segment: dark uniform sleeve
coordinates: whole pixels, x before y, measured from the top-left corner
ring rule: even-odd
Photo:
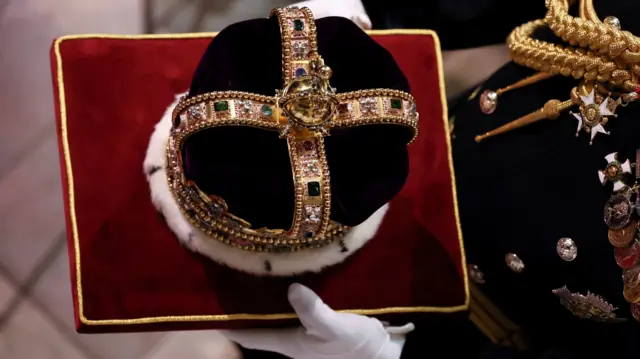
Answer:
[[[581,132],[576,138],[577,119],[566,111],[556,120],[547,120],[476,143],[475,136],[510,122],[543,106],[550,99],[566,100],[579,82],[571,78],[557,76],[505,94],[499,98],[497,110],[490,114],[482,113],[479,103],[483,91],[502,88],[534,74],[529,69],[510,63],[499,70],[478,88],[464,95],[449,112],[455,119],[452,143],[456,172],[458,200],[468,262],[482,270],[486,281],[478,286],[503,313],[521,327],[531,342],[530,350],[522,358],[542,359],[615,358],[637,358],[640,351],[640,328],[623,295],[623,271],[616,261],[603,216],[604,205],[611,192],[611,184],[603,185],[596,174],[606,166],[605,155],[616,152],[634,162],[636,148],[640,148],[640,123],[636,122],[640,109],[636,104],[615,109],[617,117],[607,124],[608,135],[596,138],[593,145],[589,145],[589,135]],[[620,5],[623,1],[615,1],[609,7],[596,8],[602,16],[615,15],[635,33],[640,33],[637,23],[633,21],[630,9],[625,11]],[[495,349],[479,352],[485,358],[507,358],[518,353]],[[566,258],[558,244],[569,237],[578,257]],[[553,41],[552,34],[540,32],[533,35],[539,40]],[[510,265],[509,256],[516,256],[521,264],[519,271]],[[638,6],[637,1],[627,7]]]
[[[435,0],[427,1],[405,0],[384,1],[380,0],[361,0],[371,20],[374,29],[431,29],[436,31],[440,37],[442,49],[447,50],[469,48],[494,44],[503,43],[511,30],[519,24],[535,19],[544,17],[546,10],[543,0],[523,0],[519,1],[503,0]]]
[[[462,359],[579,359],[562,351],[547,349],[543,353],[535,354],[510,347],[498,345],[491,342],[469,321],[465,323],[459,323],[455,328],[448,330],[438,327],[427,330],[416,330],[408,336],[400,359],[449,359],[453,358]]]

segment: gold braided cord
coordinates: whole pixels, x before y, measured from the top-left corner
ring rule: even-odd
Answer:
[[[515,28],[509,36],[507,42],[513,61],[521,65],[543,72],[554,74],[559,74],[589,81],[607,82],[614,86],[623,88],[627,91],[633,91],[639,87],[633,79],[632,73],[616,63],[590,51],[578,48],[566,47],[549,43],[532,38],[532,34],[537,28],[546,26],[545,20],[534,20]]]
[[[627,92],[619,95],[618,103],[627,103],[637,100],[637,92],[640,87],[637,80],[640,76],[640,40],[629,32],[619,30],[619,21],[615,18],[607,18],[603,23],[598,17],[591,0],[580,0],[579,8],[580,18],[575,18],[567,13],[574,0],[546,0],[547,12],[545,19],[531,21],[515,28],[508,37],[507,44],[513,61],[520,65],[531,68],[545,74],[569,76],[582,81],[582,85],[572,90],[571,99],[566,101],[550,100],[540,109],[504,125],[475,137],[476,142],[546,119],[554,119],[573,106],[581,103],[577,90],[586,91],[586,87],[597,91],[604,96],[611,96],[617,88]],[[531,36],[537,28],[548,27],[558,36],[570,44],[566,46],[558,45],[535,39]],[[547,77],[542,75],[538,77],[534,75],[525,82],[530,84]],[[481,99],[481,109],[496,105]]]
[[[579,4],[579,16],[581,19],[590,20],[595,22],[599,24],[603,22],[599,19],[599,18],[593,6],[593,5],[592,1],[580,1]]]
[[[633,64],[640,64],[640,39],[628,31],[620,30],[615,26],[601,22],[598,17],[590,2],[581,4],[581,17],[574,17],[568,14],[568,10],[571,3],[567,0],[546,0],[547,13],[545,19],[551,30],[565,41],[572,45],[597,51],[611,58],[621,58],[625,63]],[[636,65],[633,73],[640,74]]]

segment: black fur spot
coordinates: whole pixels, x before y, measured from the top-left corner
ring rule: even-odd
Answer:
[[[152,166],[148,171],[147,175],[150,177],[154,174],[162,169],[162,167],[158,166]]]
[[[272,266],[269,260],[265,260],[264,265],[265,269],[267,272],[271,272],[272,270]]]
[[[340,240],[339,243],[341,249],[341,253],[344,253],[349,251],[349,250],[346,246],[346,245],[343,240]]]
[[[160,219],[160,220],[166,224],[166,219],[164,215],[161,211],[157,210],[159,211],[156,211],[156,213]]]

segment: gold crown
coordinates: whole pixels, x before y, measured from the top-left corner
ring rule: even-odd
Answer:
[[[274,97],[234,91],[213,92],[182,99],[173,111],[174,121],[167,148],[168,179],[171,190],[183,213],[195,226],[215,239],[245,250],[273,252],[289,252],[309,248],[319,248],[343,237],[349,228],[330,219],[331,207],[331,194],[328,163],[326,157],[324,139],[332,129],[372,124],[393,124],[409,127],[413,132],[412,142],[418,134],[418,115],[413,97],[405,92],[389,89],[372,89],[340,93],[330,86],[331,70],[318,55],[315,24],[309,8],[286,7],[272,10],[279,21],[283,46],[283,89],[277,91]],[[204,193],[195,183],[186,179],[182,163],[182,147],[186,138],[198,131],[214,127],[239,125],[277,131],[287,140],[294,179],[295,202],[293,223],[290,229],[253,229],[250,223],[231,214],[226,203],[222,198]]]

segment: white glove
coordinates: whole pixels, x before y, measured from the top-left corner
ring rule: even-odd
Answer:
[[[307,7],[311,10],[315,18],[318,19],[323,17],[334,16],[344,17],[351,20],[364,30],[368,30],[372,28],[371,21],[367,15],[361,0],[309,0],[293,4],[292,6]]]
[[[414,329],[414,325],[410,323],[402,327],[389,327],[385,328],[379,320],[361,315],[335,312],[330,308],[310,289],[300,284],[292,284],[289,288],[288,295],[289,301],[299,317],[304,327],[289,329],[282,329],[221,331],[224,336],[246,348],[274,352],[296,359],[396,359],[400,358],[404,343],[405,335]]]

